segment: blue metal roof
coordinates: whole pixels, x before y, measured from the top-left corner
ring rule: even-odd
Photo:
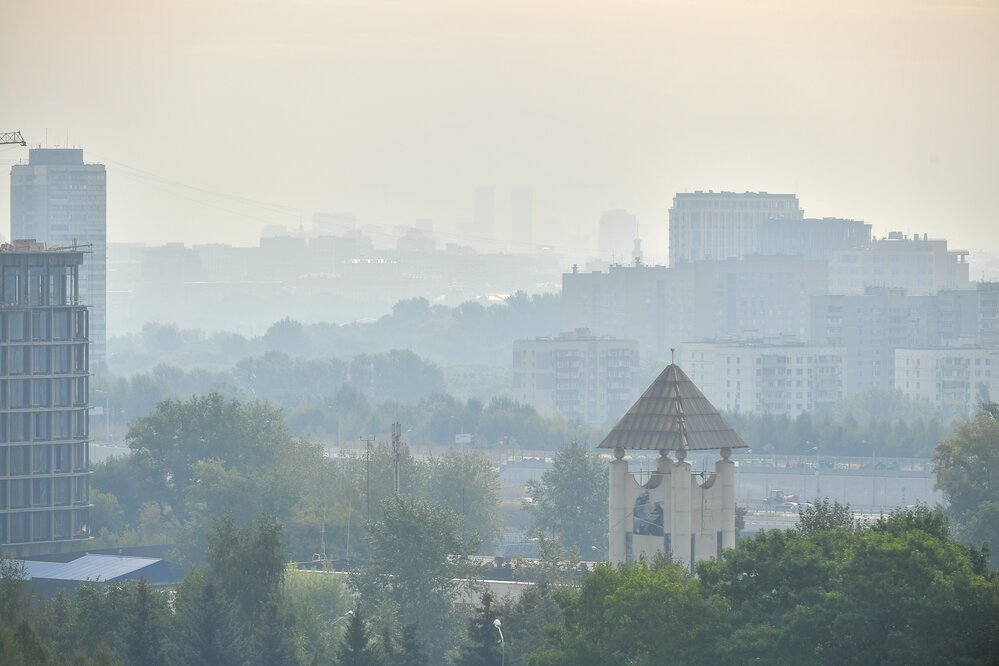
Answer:
[[[78,581],[110,581],[135,572],[162,561],[161,559],[124,556],[87,554],[68,563],[35,561],[25,561],[26,577],[30,579],[40,579]]]

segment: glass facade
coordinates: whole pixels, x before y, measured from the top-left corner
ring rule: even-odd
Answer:
[[[89,538],[89,437],[87,411],[89,407],[89,309],[79,302],[79,271],[84,253],[77,251],[46,251],[38,244],[22,240],[0,246],[0,439],[0,542],[6,554],[18,555],[38,551],[54,544]]]

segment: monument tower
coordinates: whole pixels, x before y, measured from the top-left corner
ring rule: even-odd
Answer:
[[[611,563],[627,562],[664,553],[692,567],[694,562],[721,556],[722,550],[735,546],[735,495],[734,464],[730,457],[733,448],[745,448],[746,444],[677,365],[671,363],[618,422],[598,447],[614,450],[615,460],[610,463],[609,502],[609,540],[608,557]],[[643,485],[630,474],[625,454],[627,450],[659,451],[655,470]],[[720,450],[714,471],[698,480],[686,458],[690,450]]]

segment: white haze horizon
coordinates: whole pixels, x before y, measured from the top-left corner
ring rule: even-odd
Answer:
[[[999,221],[992,200],[999,171],[999,8],[991,2],[802,2],[625,2],[619,3],[301,2],[283,3],[179,0],[160,7],[114,0],[84,6],[68,1],[10,3],[0,32],[2,131],[21,130],[31,145],[83,147],[85,159],[108,167],[108,241],[253,244],[267,225],[309,229],[312,213],[348,212],[384,231],[430,218],[442,240],[476,243],[462,227],[472,220],[474,189],[488,185],[496,191],[498,240],[508,241],[510,190],[521,185],[534,190],[534,244],[550,245],[569,258],[593,255],[600,213],[622,207],[637,215],[647,259],[667,263],[667,215],[674,193],[693,190],[795,192],[807,216],[864,219],[879,237],[895,230],[949,239],[951,248],[999,253]],[[27,148],[5,147],[0,154],[3,169],[27,158]],[[0,209],[9,210],[9,184],[0,189]]]

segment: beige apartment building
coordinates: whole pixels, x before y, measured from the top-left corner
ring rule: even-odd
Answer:
[[[594,336],[585,328],[554,337],[515,341],[513,345],[513,395],[518,401],[531,405],[541,413],[548,415],[558,414],[570,419],[597,425],[612,423],[622,416],[637,396],[637,378],[639,362],[639,345],[637,341]]]

